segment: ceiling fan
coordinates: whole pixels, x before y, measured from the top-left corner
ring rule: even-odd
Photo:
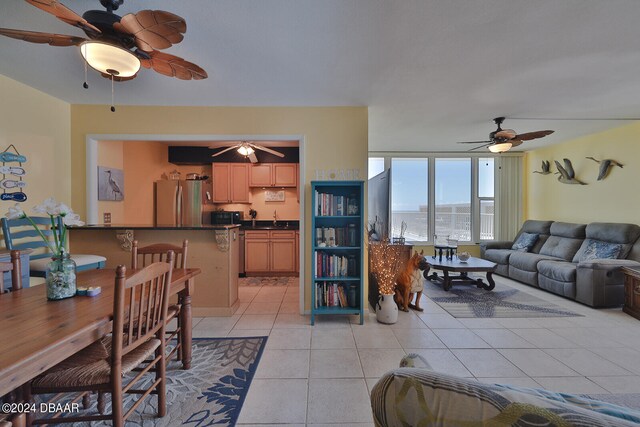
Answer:
[[[33,43],[41,43],[53,46],[79,46],[81,53],[87,64],[109,79],[117,81],[131,80],[136,77],[141,66],[167,76],[185,80],[199,80],[207,78],[207,72],[197,65],[182,58],[159,51],[181,42],[186,31],[186,23],[184,19],[172,13],[160,10],[145,10],[121,16],[114,13],[125,0],[100,0],[101,5],[107,10],[89,10],[80,16],[56,0],[24,0],[28,3],[75,27],[82,29],[88,38],[66,35],[4,28],[0,28],[0,35]],[[84,87],[88,87],[85,80]]]
[[[284,154],[266,147],[256,144],[250,141],[230,141],[235,144],[226,148],[212,155],[214,157],[218,156],[228,151],[236,149],[238,153],[244,156],[249,159],[253,163],[257,163],[258,160],[255,154],[255,150],[259,150],[264,151],[279,157],[283,159]],[[213,149],[220,147],[209,147]]]
[[[492,152],[496,153],[505,152],[512,148],[520,145],[525,141],[542,138],[555,132],[552,130],[546,130],[530,132],[521,134],[517,134],[513,129],[502,129],[501,126],[506,117],[498,117],[493,119],[495,124],[497,125],[497,129],[489,134],[489,140],[485,141],[469,141],[459,142],[457,143],[472,144],[484,144],[480,146],[472,148],[471,151],[486,147]]]

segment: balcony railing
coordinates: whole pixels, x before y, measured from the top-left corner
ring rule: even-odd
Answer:
[[[471,241],[471,216],[469,206],[441,206],[436,211],[435,231],[433,232],[428,225],[428,211],[395,211],[392,213],[391,236],[398,237],[401,231],[400,229],[403,221],[407,224],[407,228],[403,236],[409,241],[431,241],[433,238],[433,234],[446,236],[463,241]],[[494,218],[493,207],[491,204],[486,211],[480,213],[480,236],[481,240],[490,240],[494,238]]]

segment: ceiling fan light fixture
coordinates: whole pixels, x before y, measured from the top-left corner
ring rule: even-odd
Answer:
[[[241,145],[237,150],[239,154],[240,154],[246,157],[254,153],[254,149],[251,147],[247,145]]]
[[[488,146],[489,150],[493,153],[500,153],[505,152],[511,149],[512,147],[512,143],[510,142],[504,142],[506,143],[501,143],[493,144]]]
[[[85,41],[80,46],[80,52],[87,64],[92,68],[102,73],[119,77],[131,77],[137,74],[141,66],[140,60],[130,51],[114,45],[98,41]]]

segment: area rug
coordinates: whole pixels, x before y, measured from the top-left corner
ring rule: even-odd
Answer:
[[[528,318],[551,317],[578,317],[583,316],[552,303],[497,282],[496,287],[491,292],[472,285],[454,285],[449,292],[444,291],[440,285],[426,280],[424,294],[454,317],[459,318]]]
[[[192,365],[191,370],[183,370],[180,363],[174,360],[167,365],[167,414],[161,418],[157,417],[157,401],[155,397],[147,398],[126,421],[126,426],[175,426],[179,425],[206,426],[212,425],[229,426],[235,425],[267,340],[267,336],[241,338],[210,338],[193,340]],[[124,402],[125,412],[130,407],[136,396],[126,395]],[[86,411],[82,411],[76,415],[95,414],[95,394],[92,398],[93,407]],[[94,422],[90,426],[110,426],[111,422]],[[107,396],[107,414],[111,411],[110,396]],[[74,423],[73,426],[89,426],[89,423]]]
[[[296,285],[300,282],[298,277],[245,277],[239,279],[239,286],[285,286]]]

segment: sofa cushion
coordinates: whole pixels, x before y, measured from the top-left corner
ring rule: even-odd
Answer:
[[[539,262],[543,260],[553,260],[557,261],[561,259],[552,256],[537,254],[521,252],[514,251],[509,258],[509,262],[510,266],[518,269],[533,272],[538,272],[536,267]]]
[[[489,249],[485,251],[484,258],[495,263],[504,265],[508,264],[508,260],[510,256],[514,251],[511,249]]]
[[[586,236],[586,224],[582,224],[561,222],[558,221],[553,223],[550,228],[550,235],[571,238],[579,239],[583,240]]]
[[[623,245],[619,243],[614,243],[592,239],[586,239],[582,244],[580,248],[573,258],[573,262],[581,262],[596,259],[617,259],[623,250]]]
[[[576,278],[576,272],[577,264],[562,261],[542,260],[537,265],[537,270],[539,274],[558,281],[565,282],[575,282]]]
[[[552,221],[526,220],[522,226],[521,231],[530,233],[537,234],[549,235],[551,226],[554,222]]]
[[[551,234],[540,250],[540,254],[561,258],[567,261],[571,261],[583,243],[582,239],[557,236]]]
[[[533,247],[539,238],[538,234],[523,232],[518,237],[511,247],[511,249],[518,251],[525,252],[530,252]]]
[[[588,225],[586,229],[586,238],[598,240],[606,242],[618,243],[623,245],[620,253],[617,257],[622,259],[627,258],[634,244],[640,237],[640,226],[635,224],[617,223],[599,223],[595,222]]]

